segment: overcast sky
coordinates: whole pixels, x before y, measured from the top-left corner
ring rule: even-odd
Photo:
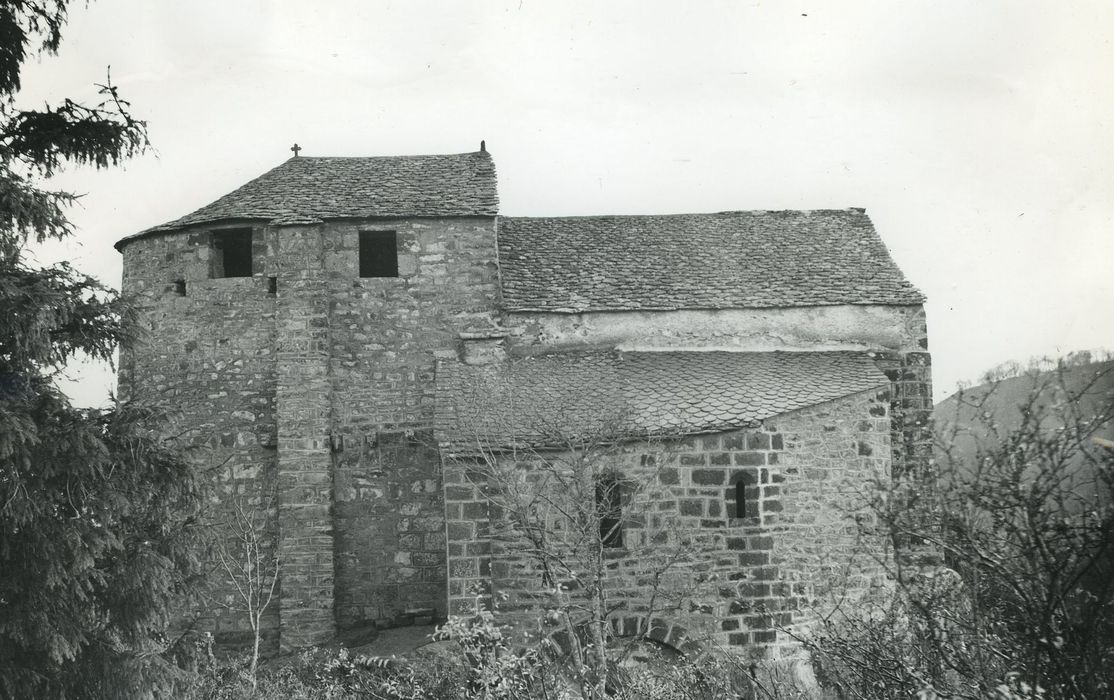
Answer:
[[[29,106],[66,97],[90,99],[107,66],[138,117],[147,120],[156,151],[116,171],[65,173],[56,184],[88,193],[73,214],[80,242],[40,251],[40,261],[67,257],[80,268],[118,286],[121,266],[113,241],[197,209],[287,159],[295,141],[312,157],[472,152],[484,138],[497,166],[502,213],[510,215],[587,215],[865,207],[904,274],[926,294],[937,400],[1001,361],[1114,345],[1114,170],[1114,3],[1033,1],[613,2],[467,2],[98,0],[86,8],[76,2],[60,53],[27,68],[21,102]],[[79,403],[99,403],[113,382],[104,371],[87,373],[69,388]]]

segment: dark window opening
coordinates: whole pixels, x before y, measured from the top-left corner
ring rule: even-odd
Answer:
[[[186,283],[184,279],[179,279],[174,281],[175,291],[176,295],[181,296],[186,296]]]
[[[277,293],[277,277],[271,275],[268,279],[268,293],[273,295]]]
[[[252,231],[248,229],[238,229],[212,232],[212,277],[217,278],[240,277],[252,277]]]
[[[359,276],[363,278],[383,277],[398,277],[397,234],[393,231],[362,231],[359,237]]]
[[[599,536],[604,547],[609,548],[623,547],[621,488],[620,482],[615,476],[605,476],[598,481],[596,488],[596,505],[599,518]]]
[[[737,519],[757,517],[759,513],[758,508],[757,475],[750,471],[743,471],[733,474],[725,493],[727,515],[728,519]]]

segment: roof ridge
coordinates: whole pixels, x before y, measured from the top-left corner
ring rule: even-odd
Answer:
[[[491,158],[490,152],[477,150],[468,152],[450,153],[408,154],[365,156],[348,156],[320,155],[310,156],[304,155],[292,156],[281,162],[276,168],[295,160],[385,160],[416,158],[432,158],[468,156],[479,156]]]
[[[686,212],[642,214],[584,214],[561,216],[518,216],[501,214],[499,219],[524,220],[570,220],[657,218],[731,215],[740,214],[816,214],[853,213],[865,215],[866,209],[862,207],[846,207],[842,208],[792,209],[762,209],[728,210],[705,212],[694,211]]]

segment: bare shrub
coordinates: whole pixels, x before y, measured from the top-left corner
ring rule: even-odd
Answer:
[[[1109,697],[1114,683],[1114,499],[1114,451],[1102,436],[1114,417],[1114,366],[1067,363],[1026,374],[1007,372],[1004,378],[960,393],[951,404],[951,415],[938,416],[937,475],[878,485],[877,520],[898,549],[893,572],[897,587],[894,598],[825,618],[807,641],[823,681],[843,698],[893,698],[920,692],[923,697],[1076,699]],[[925,552],[940,554],[947,569],[925,565]]]

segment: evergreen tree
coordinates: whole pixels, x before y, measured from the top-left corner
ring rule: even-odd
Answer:
[[[121,303],[114,291],[65,264],[38,269],[25,262],[26,245],[73,234],[66,212],[76,195],[48,189],[49,178],[65,165],[107,168],[143,151],[148,144],[144,123],[135,120],[109,80],[99,87],[101,102],[92,107],[67,99],[56,105],[28,111],[15,105],[25,59],[58,50],[67,16],[67,0],[0,0],[0,698],[166,696],[175,668],[163,660],[171,602],[180,596],[196,567],[193,524],[200,498],[186,461],[152,430],[157,416],[141,407],[120,406],[108,411],[74,409],[54,384],[55,374],[77,354],[108,360],[127,332]]]

